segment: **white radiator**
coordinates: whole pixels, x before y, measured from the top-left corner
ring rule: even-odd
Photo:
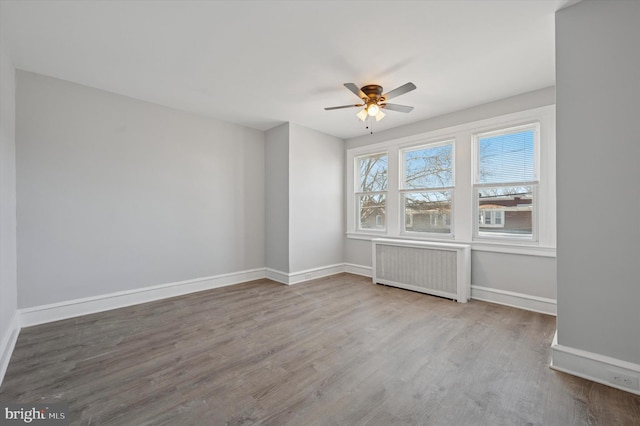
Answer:
[[[403,240],[381,239],[373,239],[373,282],[430,294],[456,300],[465,304],[470,298],[470,246],[462,244],[437,243]]]

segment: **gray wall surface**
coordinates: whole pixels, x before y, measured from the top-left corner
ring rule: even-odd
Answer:
[[[471,281],[472,285],[500,289],[533,296],[546,298],[555,300],[557,296],[556,279],[556,259],[551,257],[498,253],[472,250],[472,270]]]
[[[179,111],[40,75],[18,71],[16,116],[18,219],[17,227],[19,307],[27,307],[155,285],[265,267],[264,223],[264,133],[232,124]]]
[[[638,130],[640,87],[640,2],[626,1],[607,2],[583,1],[556,13],[557,114],[558,284],[558,344],[640,364],[640,253],[638,246],[640,234],[640,141]]]
[[[344,262],[344,144],[343,140],[291,123],[290,128],[290,216],[290,272],[295,272]]]
[[[498,116],[554,104],[555,100],[555,87],[550,87],[499,100],[489,103],[431,118],[408,125],[395,128],[379,133],[370,134],[346,140],[346,149],[353,148],[427,132]]]
[[[289,272],[289,123],[285,123],[266,132],[265,165],[265,211],[266,215],[265,220],[266,267],[272,269],[283,272]]]
[[[9,56],[0,38],[0,182],[0,357],[11,332],[10,326],[13,318],[17,311],[16,247],[16,191],[15,136],[15,70],[9,59]]]

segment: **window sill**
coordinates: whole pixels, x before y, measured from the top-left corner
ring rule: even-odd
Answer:
[[[399,239],[419,241],[442,242],[466,244],[470,244],[472,251],[488,252],[533,256],[556,258],[556,247],[546,247],[515,242],[468,241],[458,240],[451,238],[421,238],[413,236],[403,235],[392,235],[376,233],[359,233],[349,232],[345,234],[347,239],[371,241],[376,238],[384,238]]]

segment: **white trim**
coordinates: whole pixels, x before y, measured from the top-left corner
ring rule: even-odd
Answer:
[[[19,309],[20,325],[26,327],[124,307],[163,299],[231,285],[259,279],[266,278],[289,285],[344,272],[346,264],[335,264],[291,273],[287,273],[269,268],[261,268],[165,284],[123,291],[27,308]]]
[[[358,275],[371,278],[372,276],[372,267],[348,263],[345,263],[345,265],[344,272],[356,275]]]
[[[557,315],[557,307],[556,300],[514,292],[486,287],[471,285],[471,299],[494,303],[526,310],[536,312],[552,315]]]
[[[344,263],[330,265],[289,273],[269,268],[266,268],[266,278],[288,285],[296,284],[315,279],[333,275],[345,272],[346,267]]]
[[[66,301],[45,305],[20,309],[22,327],[26,327],[50,322],[119,308],[202,291],[231,285],[248,281],[265,278],[265,268],[256,269],[164,284],[84,298]]]
[[[358,233],[352,232],[348,232],[345,234],[346,238],[350,239],[363,240],[370,241],[375,238],[379,238],[382,236],[380,235],[375,235],[371,233],[357,232]]]
[[[464,250],[469,248],[468,244],[464,244],[457,242],[437,242],[425,241],[409,240],[389,238],[380,238],[372,240],[372,243],[405,247],[430,248],[455,251],[458,250]]]
[[[270,268],[265,268],[266,274],[265,272],[265,277],[268,279],[284,284],[288,284],[288,273]]]
[[[470,245],[472,251],[492,252],[499,253],[520,255],[546,257],[556,258],[556,249],[553,247],[549,247],[534,245],[530,242],[525,242],[518,244],[512,242],[508,243],[492,241],[469,241],[457,240],[445,237],[441,238],[433,238],[425,239],[423,236],[419,237],[413,235],[416,233],[405,233],[397,237],[390,237],[384,236],[384,238],[399,238],[405,240],[411,240],[427,242],[463,244]],[[368,234],[360,233],[346,233],[346,238],[349,239],[369,241],[382,237],[379,235]]]
[[[0,348],[0,386],[2,383],[8,366],[21,328],[20,325],[20,315],[19,311],[16,311],[13,316],[5,337],[1,343]]]
[[[344,263],[337,264],[331,265],[295,272],[289,274],[289,284],[295,284],[314,279],[320,278],[337,274],[344,272]]]
[[[484,241],[480,242],[477,241],[470,244],[472,251],[477,251],[510,254],[532,256],[556,258],[556,249],[552,247],[530,246],[524,244],[520,245],[510,244],[509,245],[493,242]]]
[[[551,346],[552,354],[552,360],[550,366],[553,369],[612,387],[638,395],[640,395],[640,365],[611,357],[557,344],[557,330]],[[621,386],[611,382],[609,379],[612,374],[622,374],[635,379],[635,383],[630,387]]]

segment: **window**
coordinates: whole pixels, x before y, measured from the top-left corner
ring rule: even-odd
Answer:
[[[445,234],[451,234],[452,201],[454,184],[453,161],[453,141],[448,141],[421,147],[402,150],[402,175],[400,192],[404,219],[403,228],[404,232],[415,232]]]
[[[492,222],[494,226],[502,227],[504,214],[504,211],[495,211],[491,213],[493,214],[493,220]]]
[[[348,239],[369,240],[383,236],[413,240],[450,241],[471,244],[474,250],[528,254],[546,256],[554,253],[556,244],[555,141],[555,105],[541,107],[388,140],[372,139],[369,144],[364,138],[347,144],[346,155],[346,234]]]
[[[358,229],[365,230],[380,230],[382,231],[386,229],[386,204],[387,188],[388,158],[385,152],[377,154],[360,157],[356,159],[358,174],[358,185],[356,191],[356,200],[358,223]]]
[[[480,212],[479,219],[479,223],[481,227],[486,228],[490,228],[503,227],[504,210],[492,210],[484,209]]]
[[[535,196],[537,188],[537,152],[539,128],[538,123],[479,134],[475,136],[476,169],[474,187],[478,221],[475,228],[475,237],[503,238],[535,240]]]

